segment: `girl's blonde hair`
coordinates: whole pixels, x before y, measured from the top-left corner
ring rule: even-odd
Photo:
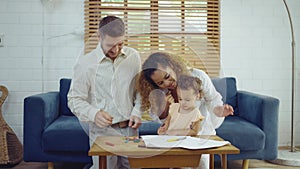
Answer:
[[[192,76],[188,75],[183,75],[185,74],[181,75],[180,75],[177,81],[177,86],[179,89],[186,90],[192,89],[193,90],[195,94],[199,94],[200,96],[199,100],[203,95],[203,91],[201,85],[202,87],[202,81],[197,77]]]

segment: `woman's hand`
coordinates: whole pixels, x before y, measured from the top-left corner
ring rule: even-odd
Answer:
[[[167,102],[169,105],[175,102],[175,100],[171,93],[172,92],[169,92],[167,93],[165,98]]]
[[[166,118],[168,116],[169,110],[169,106],[173,103],[175,103],[175,100],[171,92],[172,91],[168,91],[165,95],[164,101],[162,101],[161,106],[164,106],[160,108],[162,109],[160,110],[164,110],[159,114],[159,118],[162,119]]]
[[[217,116],[221,117],[225,117],[230,115],[234,115],[233,114],[234,111],[232,106],[227,104],[222,105],[224,106],[217,106],[214,108],[214,112]]]

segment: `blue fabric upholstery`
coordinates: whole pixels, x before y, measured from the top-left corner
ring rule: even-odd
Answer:
[[[232,83],[233,78],[225,78],[227,83],[227,84],[234,85],[235,87],[226,87],[227,93],[232,93],[236,91],[236,95],[228,98],[228,95],[224,95],[224,92],[220,91],[218,87],[216,87],[223,97],[226,97],[226,101],[223,102],[231,104],[234,102],[232,98],[236,99],[236,104],[234,116],[226,117],[224,121],[220,127],[216,130],[218,135],[229,141],[234,145],[240,148],[240,154],[228,155],[228,160],[251,159],[271,160],[276,159],[277,155],[278,135],[278,118],[279,100],[273,97],[262,95],[257,94],[245,91],[240,91],[236,90],[236,86],[236,82]],[[213,79],[213,83],[217,86],[216,82],[223,78],[216,78],[218,79]],[[215,156],[218,161],[220,156]]]
[[[221,94],[223,98],[222,99],[224,103],[228,103],[229,104],[234,108],[234,114],[237,115],[238,115],[237,102],[237,93],[236,82],[235,78],[231,77],[227,77],[229,78],[213,78],[212,81],[217,91]]]
[[[70,88],[71,80],[72,79],[68,79],[64,78],[60,80],[60,89],[59,96],[61,101],[60,102],[59,109],[60,107],[59,111],[60,111],[62,115],[66,115],[73,116],[73,114],[67,105],[67,95]]]
[[[237,116],[232,116],[227,118],[225,123],[217,130],[219,136],[226,140],[230,140],[231,144],[235,145],[238,148],[242,150],[247,150],[247,151],[264,149],[265,143],[265,135],[263,131],[257,126],[251,123],[250,123],[242,118]]]
[[[60,82],[60,92],[51,92],[39,94],[27,97],[24,100],[24,141],[23,139],[24,147],[24,161],[31,162],[83,162],[90,163],[92,162],[91,158],[87,154],[89,147],[89,139],[87,134],[83,130],[77,118],[73,114],[68,112],[69,110],[67,106],[67,95],[70,85],[71,79],[62,79]]]
[[[148,121],[144,121],[146,122],[142,122],[141,126],[139,128],[139,134],[142,135],[157,135],[157,131],[158,129],[161,125],[160,123],[156,122]]]
[[[43,150],[48,151],[83,151],[81,150],[88,151],[89,149],[89,140],[86,133],[85,132],[82,128],[78,121],[76,116],[69,117],[69,116],[62,115],[53,123],[47,128],[46,128],[42,137],[42,144]]]

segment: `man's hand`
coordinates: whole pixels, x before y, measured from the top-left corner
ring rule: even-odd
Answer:
[[[221,117],[225,117],[230,115],[234,115],[233,114],[234,111],[232,106],[227,104],[226,104],[222,106],[217,106],[214,108],[214,112],[217,116]]]
[[[130,118],[128,126],[134,129],[137,129],[141,124],[141,118],[140,118],[136,116],[132,115]]]
[[[102,110],[101,110],[97,112],[94,120],[95,124],[99,127],[102,128],[112,125],[112,123],[113,117],[111,116],[106,112]]]

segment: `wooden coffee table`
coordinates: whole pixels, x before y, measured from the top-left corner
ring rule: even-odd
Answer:
[[[116,155],[129,157],[128,158],[131,168],[161,168],[184,167],[198,167],[200,160],[202,154],[210,154],[210,168],[213,169],[214,167],[214,154],[220,154],[221,156],[222,169],[227,169],[227,154],[237,154],[240,152],[239,149],[232,145],[226,145],[221,147],[205,149],[194,150],[190,150],[181,148],[163,149],[151,148],[139,147],[140,143],[136,143],[132,141],[126,142],[124,141],[124,137],[114,136],[102,136],[98,137],[90,149],[88,155],[91,156],[99,156],[99,169],[106,169],[107,165],[106,156],[112,156]],[[209,136],[209,139],[218,140],[224,140],[217,136]]]

